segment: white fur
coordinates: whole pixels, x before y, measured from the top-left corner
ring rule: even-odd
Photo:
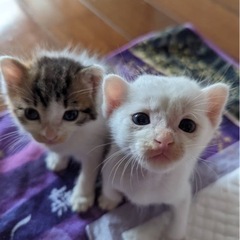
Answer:
[[[64,143],[56,145],[49,147],[52,151],[46,160],[48,168],[55,171],[61,170],[65,168],[67,164],[66,161],[66,157],[72,155],[77,161],[81,162],[81,171],[79,176],[74,187],[73,193],[70,200],[72,207],[73,211],[78,211],[80,212],[85,211],[92,206],[94,200],[95,192],[95,185],[96,177],[98,173],[99,166],[101,165],[101,160],[103,156],[103,152],[106,135],[105,121],[103,119],[101,115],[100,115],[97,120],[89,122],[80,127],[75,129],[71,136]],[[58,153],[57,157],[55,153]]]
[[[108,91],[110,81],[121,81],[119,77],[113,75],[106,78],[104,84],[104,92],[103,115],[110,111],[109,124],[114,142],[108,155],[105,160],[102,171],[103,177],[103,184],[102,195],[99,199],[100,206],[104,209],[111,209],[117,206],[122,199],[122,194],[128,198],[131,202],[140,205],[159,204],[164,203],[172,206],[173,214],[172,221],[166,234],[169,239],[174,239],[179,240],[184,239],[191,196],[190,176],[193,172],[196,161],[200,154],[213,136],[215,130],[218,126],[227,96],[228,87],[224,84],[220,84],[214,88],[224,88],[226,92],[217,120],[217,124],[213,125],[208,117],[209,101],[206,90],[201,88],[196,82],[184,77],[164,77],[148,75],[140,76],[134,83],[127,83],[122,80],[123,89],[127,87],[127,92],[124,93],[124,99],[119,100],[119,106],[115,107],[110,112],[111,104],[109,103],[111,95]],[[146,154],[148,150],[156,148],[156,143],[154,139],[159,138],[164,131],[168,131],[173,135],[174,144],[182,145],[182,155],[177,161],[164,165],[152,165],[148,160]],[[134,124],[132,120],[132,115],[138,112],[143,112],[149,114],[151,120],[150,124],[141,126]],[[178,128],[180,121],[185,118],[192,119],[197,125],[197,130],[193,133],[187,133]]]

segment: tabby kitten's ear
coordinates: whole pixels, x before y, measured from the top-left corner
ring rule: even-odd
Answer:
[[[117,108],[122,104],[125,99],[127,95],[129,84],[123,79],[119,76],[118,75],[110,74],[104,79],[103,86],[103,103],[102,108],[103,114],[105,117],[109,117],[113,111],[113,110]]]
[[[229,86],[223,83],[217,83],[203,89],[203,91],[207,98],[208,104],[207,115],[214,128],[217,127],[221,120],[221,117],[227,101],[229,93]]]
[[[20,86],[23,82],[27,75],[27,67],[22,63],[18,60],[13,58],[2,58],[0,62],[1,70],[3,77],[8,88]]]
[[[104,74],[104,70],[101,66],[97,65],[92,65],[92,66],[84,68],[81,71],[81,75],[83,78],[84,79],[95,88],[96,87],[98,86],[100,82],[103,78]]]

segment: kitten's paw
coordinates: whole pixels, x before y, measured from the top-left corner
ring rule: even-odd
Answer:
[[[185,240],[187,238],[173,238],[166,236],[161,240]]]
[[[107,210],[109,211],[117,207],[120,202],[121,202],[122,198],[120,198],[117,200],[112,200],[103,195],[101,195],[98,200],[99,207],[103,210]]]
[[[92,206],[94,202],[94,198],[95,198],[93,194],[88,196],[82,195],[74,191],[70,199],[70,203],[72,210],[72,211],[77,212],[85,212]]]
[[[185,238],[186,237],[182,236],[182,234],[179,235],[173,232],[168,229],[167,228],[163,235],[163,237],[164,235],[163,240],[185,240]]]
[[[66,158],[61,157],[57,154],[53,152],[50,152],[47,156],[45,160],[46,161],[46,165],[49,170],[56,171],[56,172],[59,171],[66,169],[68,165],[68,159]]]

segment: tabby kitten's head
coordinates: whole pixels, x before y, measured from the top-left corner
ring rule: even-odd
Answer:
[[[86,66],[82,65],[78,60],[67,56],[42,55],[31,62],[27,64],[17,59],[13,58],[5,57],[0,61],[2,74],[1,87],[4,97],[9,109],[13,114],[18,124],[31,134],[36,141],[49,145],[56,144],[63,142],[80,126],[89,121],[96,119],[97,115],[96,107],[97,87],[103,76],[103,67],[93,64]]]

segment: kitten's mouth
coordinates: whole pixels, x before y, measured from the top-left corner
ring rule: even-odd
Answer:
[[[168,157],[163,154],[159,154],[157,155],[156,155],[152,157],[149,158],[150,161],[154,161],[165,162],[169,162],[170,161]]]
[[[55,145],[61,143],[58,141],[45,141],[44,143],[47,145]]]
[[[65,140],[66,139],[62,137],[61,139],[61,137],[53,140],[50,140],[40,137],[36,138],[35,137],[36,141],[37,141],[48,146],[51,146],[59,144],[64,142]]]
[[[150,151],[147,156],[148,160],[148,161],[153,162],[166,163],[171,162],[171,161],[162,150],[152,150],[154,151]]]

